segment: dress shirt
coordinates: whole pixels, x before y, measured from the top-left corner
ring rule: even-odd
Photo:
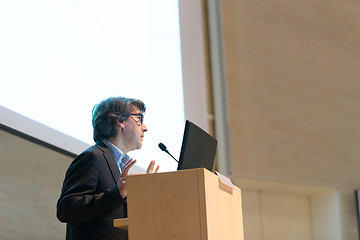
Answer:
[[[112,153],[121,173],[122,173],[123,168],[127,161],[129,161],[130,157],[126,154],[125,155],[122,151],[109,141],[107,140],[103,140],[104,144],[109,148]]]

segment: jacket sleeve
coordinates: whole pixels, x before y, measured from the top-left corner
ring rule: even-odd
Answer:
[[[107,215],[113,211],[113,210],[126,202],[126,198],[122,198],[116,184],[110,188],[103,191],[98,190],[99,175],[104,173],[99,172],[99,157],[103,158],[102,154],[97,155],[91,151],[86,151],[79,155],[72,163],[69,167],[66,173],[63,185],[62,192],[57,204],[57,218],[62,222],[72,223],[90,221]]]

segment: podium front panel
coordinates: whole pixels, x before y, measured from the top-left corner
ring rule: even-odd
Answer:
[[[194,169],[165,173],[149,174],[130,176],[127,177],[128,192],[128,222],[129,240],[141,240],[145,239],[150,240],[214,240],[223,239],[240,240],[244,240],[243,227],[241,195],[241,191],[238,187],[231,188],[220,183],[219,178],[214,174],[203,168],[201,169]]]
[[[206,220],[205,216],[200,216],[200,207],[199,194],[203,195],[203,193],[199,193],[199,176],[198,171],[186,170],[174,172],[145,175],[129,176],[127,180],[128,188],[128,207],[129,237],[131,240],[142,239],[170,239],[174,240],[179,239],[189,240],[194,239],[205,239],[206,230],[203,225]]]

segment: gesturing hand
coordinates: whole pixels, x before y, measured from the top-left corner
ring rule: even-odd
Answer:
[[[147,171],[148,175],[150,173],[157,173],[159,169],[159,164],[155,170],[154,172],[155,161],[153,160],[152,160],[149,165]]]
[[[119,180],[117,184],[120,194],[123,197],[121,198],[125,198],[127,195],[126,177],[127,177],[129,169],[136,163],[136,160],[135,160],[131,158],[124,166]]]

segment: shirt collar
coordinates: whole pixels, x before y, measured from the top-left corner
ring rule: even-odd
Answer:
[[[109,148],[112,153],[117,164],[120,170],[122,170],[122,169],[125,164],[130,158],[128,155],[123,153],[122,151],[109,141],[107,140],[103,140],[104,144]]]

